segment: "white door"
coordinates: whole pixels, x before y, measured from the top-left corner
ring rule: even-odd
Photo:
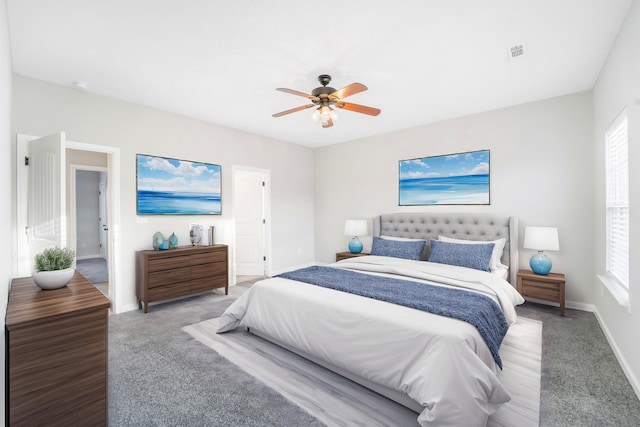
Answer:
[[[100,175],[100,183],[98,189],[99,230],[100,246],[100,257],[108,260],[108,225],[106,199],[106,184],[103,178],[107,174],[103,172]]]
[[[62,248],[66,246],[67,231],[66,226],[65,183],[65,132],[56,134],[30,141],[28,147],[28,181],[27,208],[27,231],[29,257],[32,261],[36,254],[47,248],[57,246]]]
[[[242,275],[261,276],[265,274],[266,257],[265,244],[265,200],[264,196],[265,190],[266,174],[260,171],[244,170],[234,170],[234,215],[236,231],[236,275]]]

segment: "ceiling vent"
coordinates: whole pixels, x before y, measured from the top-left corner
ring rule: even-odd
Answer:
[[[527,49],[525,43],[519,43],[507,48],[508,59],[510,62],[517,61],[523,59],[527,56]]]

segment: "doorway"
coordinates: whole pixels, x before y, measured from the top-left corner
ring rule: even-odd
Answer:
[[[107,225],[109,230],[107,250],[109,283],[108,294],[111,301],[111,312],[118,313],[128,309],[122,300],[120,289],[122,284],[120,236],[120,149],[116,147],[66,141],[65,143],[66,151],[70,149],[90,153],[102,153],[106,155],[107,185],[106,197],[108,201],[107,206]],[[28,170],[26,166],[17,168],[16,182],[17,186],[17,230],[28,230],[27,219]],[[16,236],[16,255],[14,263],[14,277],[23,277],[31,274],[31,259],[28,233],[18,232]],[[17,166],[23,165],[29,154],[29,143],[40,138],[36,136],[17,134]],[[75,221],[65,217],[64,225],[68,225],[67,233],[62,233],[66,240],[71,237],[70,242],[75,243],[75,235],[70,236],[68,232],[75,227]],[[66,173],[71,176],[67,161]],[[68,198],[68,202],[73,203],[73,199]],[[72,178],[67,176],[67,183]],[[66,211],[72,211],[67,207]]]
[[[70,208],[68,217],[70,232],[69,243],[75,244],[76,256],[76,269],[108,297],[109,293],[108,222],[108,206],[107,187],[108,179],[107,156],[103,153],[90,153],[74,150],[67,150],[67,157],[69,161],[90,160],[95,164],[104,164],[104,166],[96,166],[70,163],[69,203]]]
[[[236,283],[268,276],[270,271],[270,220],[269,216],[270,210],[270,174],[269,170],[233,166],[233,216],[235,224],[235,249],[236,271]]]

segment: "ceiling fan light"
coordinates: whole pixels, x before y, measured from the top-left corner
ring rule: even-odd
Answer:
[[[310,116],[313,121],[315,122],[319,122],[321,118],[320,111],[319,113],[319,108],[313,111]]]

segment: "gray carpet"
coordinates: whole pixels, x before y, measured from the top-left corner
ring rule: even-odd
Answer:
[[[322,426],[319,421],[181,330],[183,326],[220,316],[242,288],[231,287],[229,297],[218,291],[176,301],[151,306],[148,314],[137,311],[111,316],[109,338],[109,407],[110,426]],[[543,321],[543,345],[540,426],[640,426],[640,403],[618,364],[593,314],[567,309],[565,318],[559,317],[557,308],[528,303],[518,308],[519,315]]]
[[[111,426],[223,426],[227,427],[276,426],[323,426],[309,414],[182,331],[182,327],[221,315],[224,310],[234,300],[218,290],[203,295],[151,306],[148,314],[136,311],[110,316],[109,328],[109,417]],[[230,288],[231,295],[235,287]]]
[[[93,284],[101,284],[109,281],[108,274],[108,266],[106,260],[102,258],[93,258],[89,259],[76,260],[76,270],[79,272]]]

